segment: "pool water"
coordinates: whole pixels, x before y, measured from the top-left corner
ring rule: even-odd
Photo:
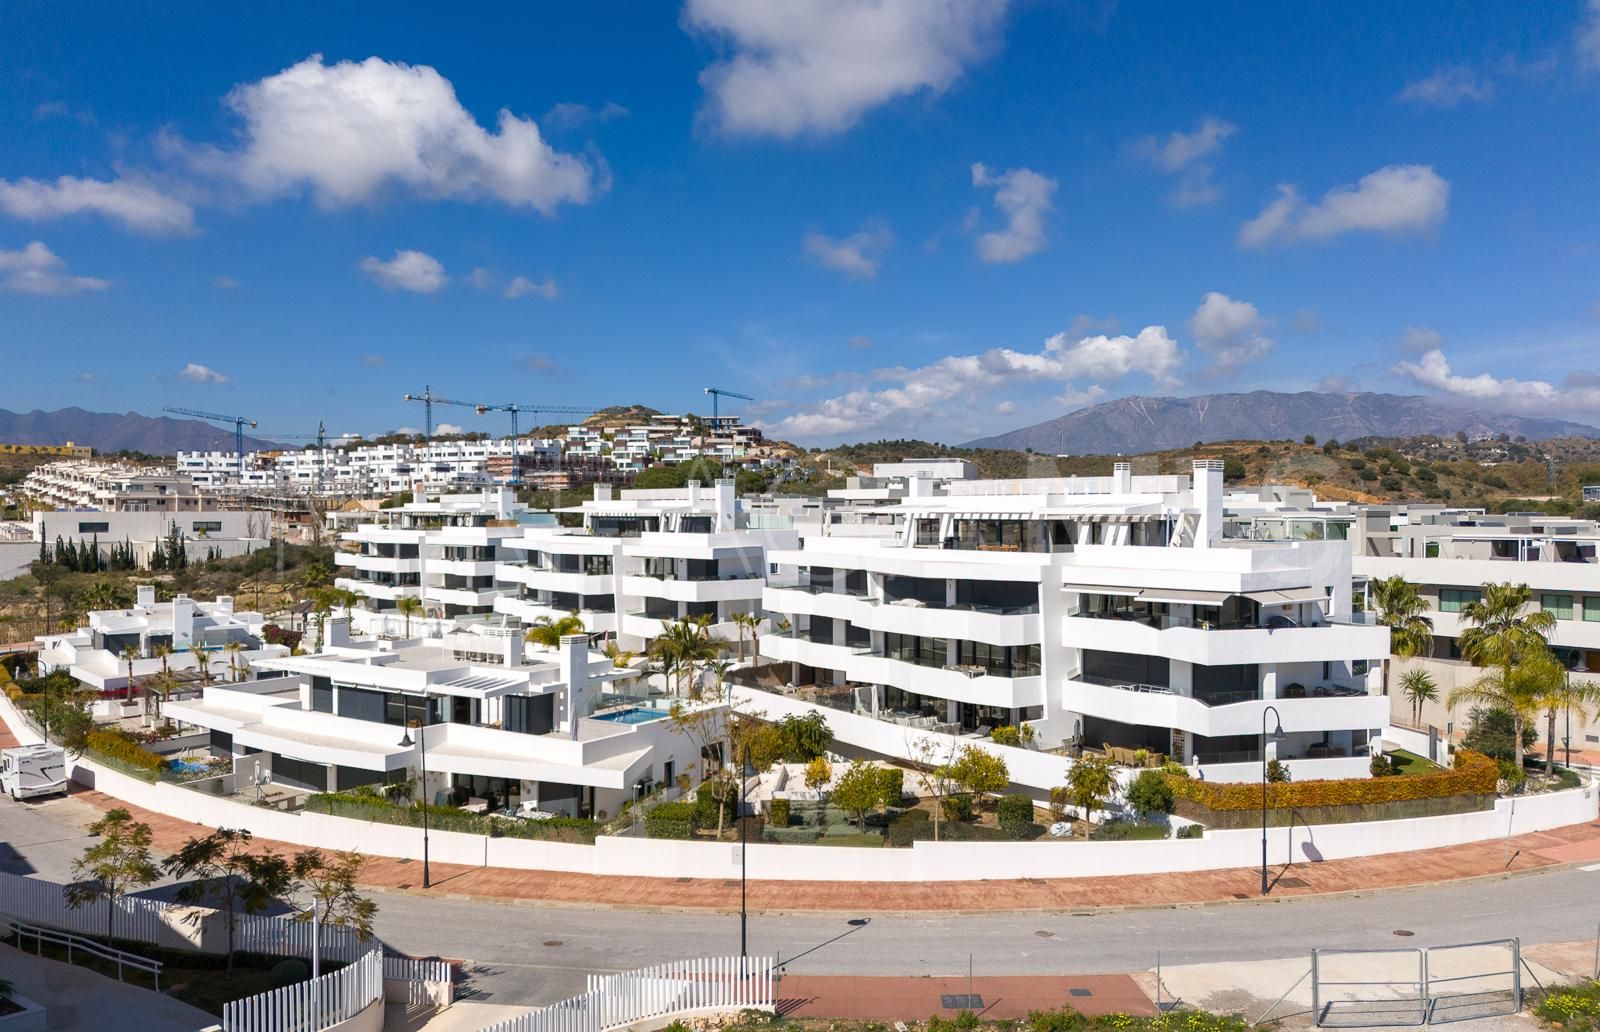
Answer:
[[[184,760],[170,760],[169,765],[172,770],[180,774],[199,773],[209,769],[207,763]]]
[[[667,714],[663,712],[639,707],[631,707],[607,713],[595,715],[594,719],[629,724],[640,724],[666,718]]]

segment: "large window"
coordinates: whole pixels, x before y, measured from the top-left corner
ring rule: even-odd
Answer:
[[[504,730],[530,734],[545,734],[550,732],[554,725],[553,710],[554,696],[549,695],[531,696],[509,695],[502,698]]]
[[[109,532],[109,522],[96,522],[80,521],[78,524],[78,534],[96,534]]]
[[[884,653],[886,657],[925,666],[942,667],[946,665],[946,640],[942,638],[931,638],[893,633],[884,633]]]
[[[333,687],[329,678],[313,675],[310,694],[312,710],[319,712],[332,713],[334,709]]]
[[[1540,595],[1541,607],[1544,611],[1551,613],[1556,620],[1571,620],[1573,616],[1573,596],[1569,594],[1544,594]]]
[[[192,529],[194,533],[201,534],[220,534],[222,531],[222,521],[207,521],[197,520],[192,522]]]
[[[1460,613],[1467,604],[1478,601],[1481,597],[1481,592],[1475,589],[1463,589],[1441,588],[1439,594],[1439,611],[1446,613]]]
[[[957,642],[957,663],[967,666],[982,667],[991,675],[1007,677],[1037,676],[1040,672],[1040,646],[1036,644],[1019,646],[1002,646],[981,642],[961,640]]]
[[[1586,621],[1600,621],[1600,597],[1591,596],[1584,598],[1583,605],[1583,619]]]

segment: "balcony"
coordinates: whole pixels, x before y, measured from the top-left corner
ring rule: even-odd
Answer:
[[[1277,627],[1245,626],[1230,628],[1192,626],[1180,620],[1155,621],[1112,619],[1080,615],[1062,619],[1063,641],[1069,645],[1092,645],[1095,649],[1161,657],[1208,666],[1222,666],[1252,663],[1264,664],[1380,658],[1388,654],[1388,628],[1347,623]]]
[[[905,634],[983,641],[999,645],[1037,644],[1042,640],[1040,617],[1036,606],[1007,609],[962,605],[937,607],[899,603],[883,603],[877,599],[804,586],[776,587],[768,584],[762,594],[762,606],[768,610],[790,614],[845,619],[861,628]]]
[[[1175,728],[1206,737],[1260,733],[1263,711],[1268,704],[1277,707],[1286,731],[1304,731],[1383,727],[1387,721],[1389,700],[1381,696],[1356,695],[1296,698],[1261,699],[1254,693],[1218,693],[1208,701],[1175,694],[1159,686],[1097,684],[1080,676],[1066,680],[1062,703],[1071,710],[1128,724]],[[1247,696],[1229,702],[1229,695]]]

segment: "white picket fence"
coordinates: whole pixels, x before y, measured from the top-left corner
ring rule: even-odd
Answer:
[[[61,883],[0,872],[0,912],[29,923],[103,937],[107,929],[107,911],[114,904],[100,899],[75,909],[67,904]],[[195,937],[191,916],[196,909],[139,897],[119,897],[115,902],[114,934],[117,938],[170,947],[185,945],[181,940],[200,937],[199,950],[219,953],[226,949],[225,919],[214,911],[206,915],[205,923],[213,933]],[[235,946],[238,951],[310,959],[314,932],[311,923],[270,916],[239,914],[235,924]],[[364,951],[353,930],[337,926],[322,927],[321,956],[329,961],[350,962]]]
[[[316,1032],[352,1018],[384,997],[384,967],[381,949],[374,947],[350,964],[327,975],[236,1001],[224,1005],[221,1026],[224,1032]]]
[[[430,960],[386,955],[383,959],[383,971],[386,982],[404,982],[406,994],[405,1002],[408,1007],[423,1006],[446,1008],[453,1002],[453,979],[450,963],[440,960]]]
[[[773,1010],[775,1006],[775,960],[764,957],[716,957],[671,962],[616,975],[588,976],[588,990],[582,995],[496,1023],[480,1032],[603,1032],[641,1021],[697,1011]]]

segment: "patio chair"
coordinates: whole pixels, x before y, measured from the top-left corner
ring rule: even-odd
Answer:
[[[982,738],[988,738],[993,730],[992,726],[987,724],[983,724],[974,729],[974,733],[975,737]]]

